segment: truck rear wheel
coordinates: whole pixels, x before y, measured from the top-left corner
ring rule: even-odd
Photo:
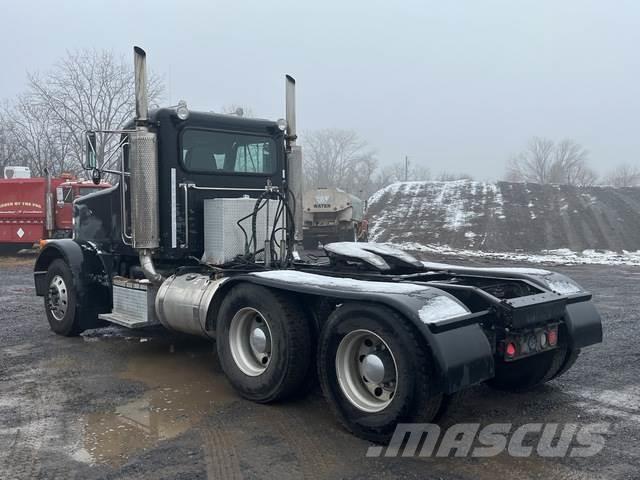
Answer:
[[[216,329],[217,349],[222,368],[234,388],[244,397],[256,402],[267,403],[286,398],[301,389],[309,370],[311,345],[311,325],[301,308],[290,298],[278,291],[251,284],[240,284],[232,288],[227,294],[221,305]]]
[[[580,350],[571,350],[566,347],[560,347],[554,350],[512,362],[506,362],[502,359],[496,359],[495,368],[495,377],[486,382],[489,386],[498,390],[517,392],[527,391],[558,377],[569,369],[577,358]]]
[[[97,321],[97,315],[82,310],[77,303],[77,293],[72,273],[66,262],[61,259],[56,259],[49,266],[46,276],[47,291],[44,297],[45,310],[50,327],[55,333],[65,336],[75,336],[81,333],[84,329],[92,327]]]
[[[413,327],[402,317],[386,307],[368,304],[353,303],[341,306],[329,318],[320,335],[318,367],[321,386],[331,408],[344,426],[350,431],[360,437],[374,442],[385,443],[391,438],[398,423],[418,422],[423,423],[432,421],[438,413],[442,402],[442,394],[433,394],[434,367],[429,354]]]

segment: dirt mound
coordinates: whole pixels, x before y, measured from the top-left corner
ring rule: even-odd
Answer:
[[[595,249],[619,251],[640,251],[640,188],[582,187],[499,182],[489,183],[462,180],[451,182],[405,182],[393,184],[377,192],[369,199],[367,217],[370,223],[370,240],[381,242],[432,244],[447,245],[453,248],[493,251],[537,251],[566,248],[576,251]]]

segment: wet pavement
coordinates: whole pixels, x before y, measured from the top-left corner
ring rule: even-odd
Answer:
[[[481,386],[475,388],[442,420],[443,429],[454,423],[510,423],[517,425],[534,422],[583,423],[606,422],[611,424],[604,450],[591,458],[516,458],[503,454],[490,458],[366,458],[368,443],[345,432],[332,417],[317,387],[302,398],[275,405],[259,405],[241,399],[230,387],[221,372],[212,343],[159,330],[131,331],[115,326],[90,331],[77,338],[62,338],[49,331],[40,298],[33,296],[31,260],[0,259],[0,479],[55,478],[251,479],[266,478],[435,478],[456,479],[535,478],[586,479],[596,478],[639,479],[640,471],[640,268],[592,266],[554,268],[570,275],[594,293],[605,323],[605,343],[585,350],[574,368],[561,378],[529,394],[502,394]]]

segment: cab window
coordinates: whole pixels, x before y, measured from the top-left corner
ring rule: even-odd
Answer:
[[[182,136],[182,162],[185,169],[192,172],[211,173],[236,173],[273,174],[275,170],[276,144],[272,138],[264,136],[249,135],[227,132],[187,129]]]
[[[74,199],[73,187],[63,187],[63,203],[72,203]]]

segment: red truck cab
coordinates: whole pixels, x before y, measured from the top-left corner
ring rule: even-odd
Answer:
[[[71,179],[59,184],[55,190],[55,226],[56,230],[71,232],[73,224],[72,218],[73,214],[73,201],[77,198],[103,189],[112,186],[107,183],[101,183],[97,185],[90,181],[80,181]]]

